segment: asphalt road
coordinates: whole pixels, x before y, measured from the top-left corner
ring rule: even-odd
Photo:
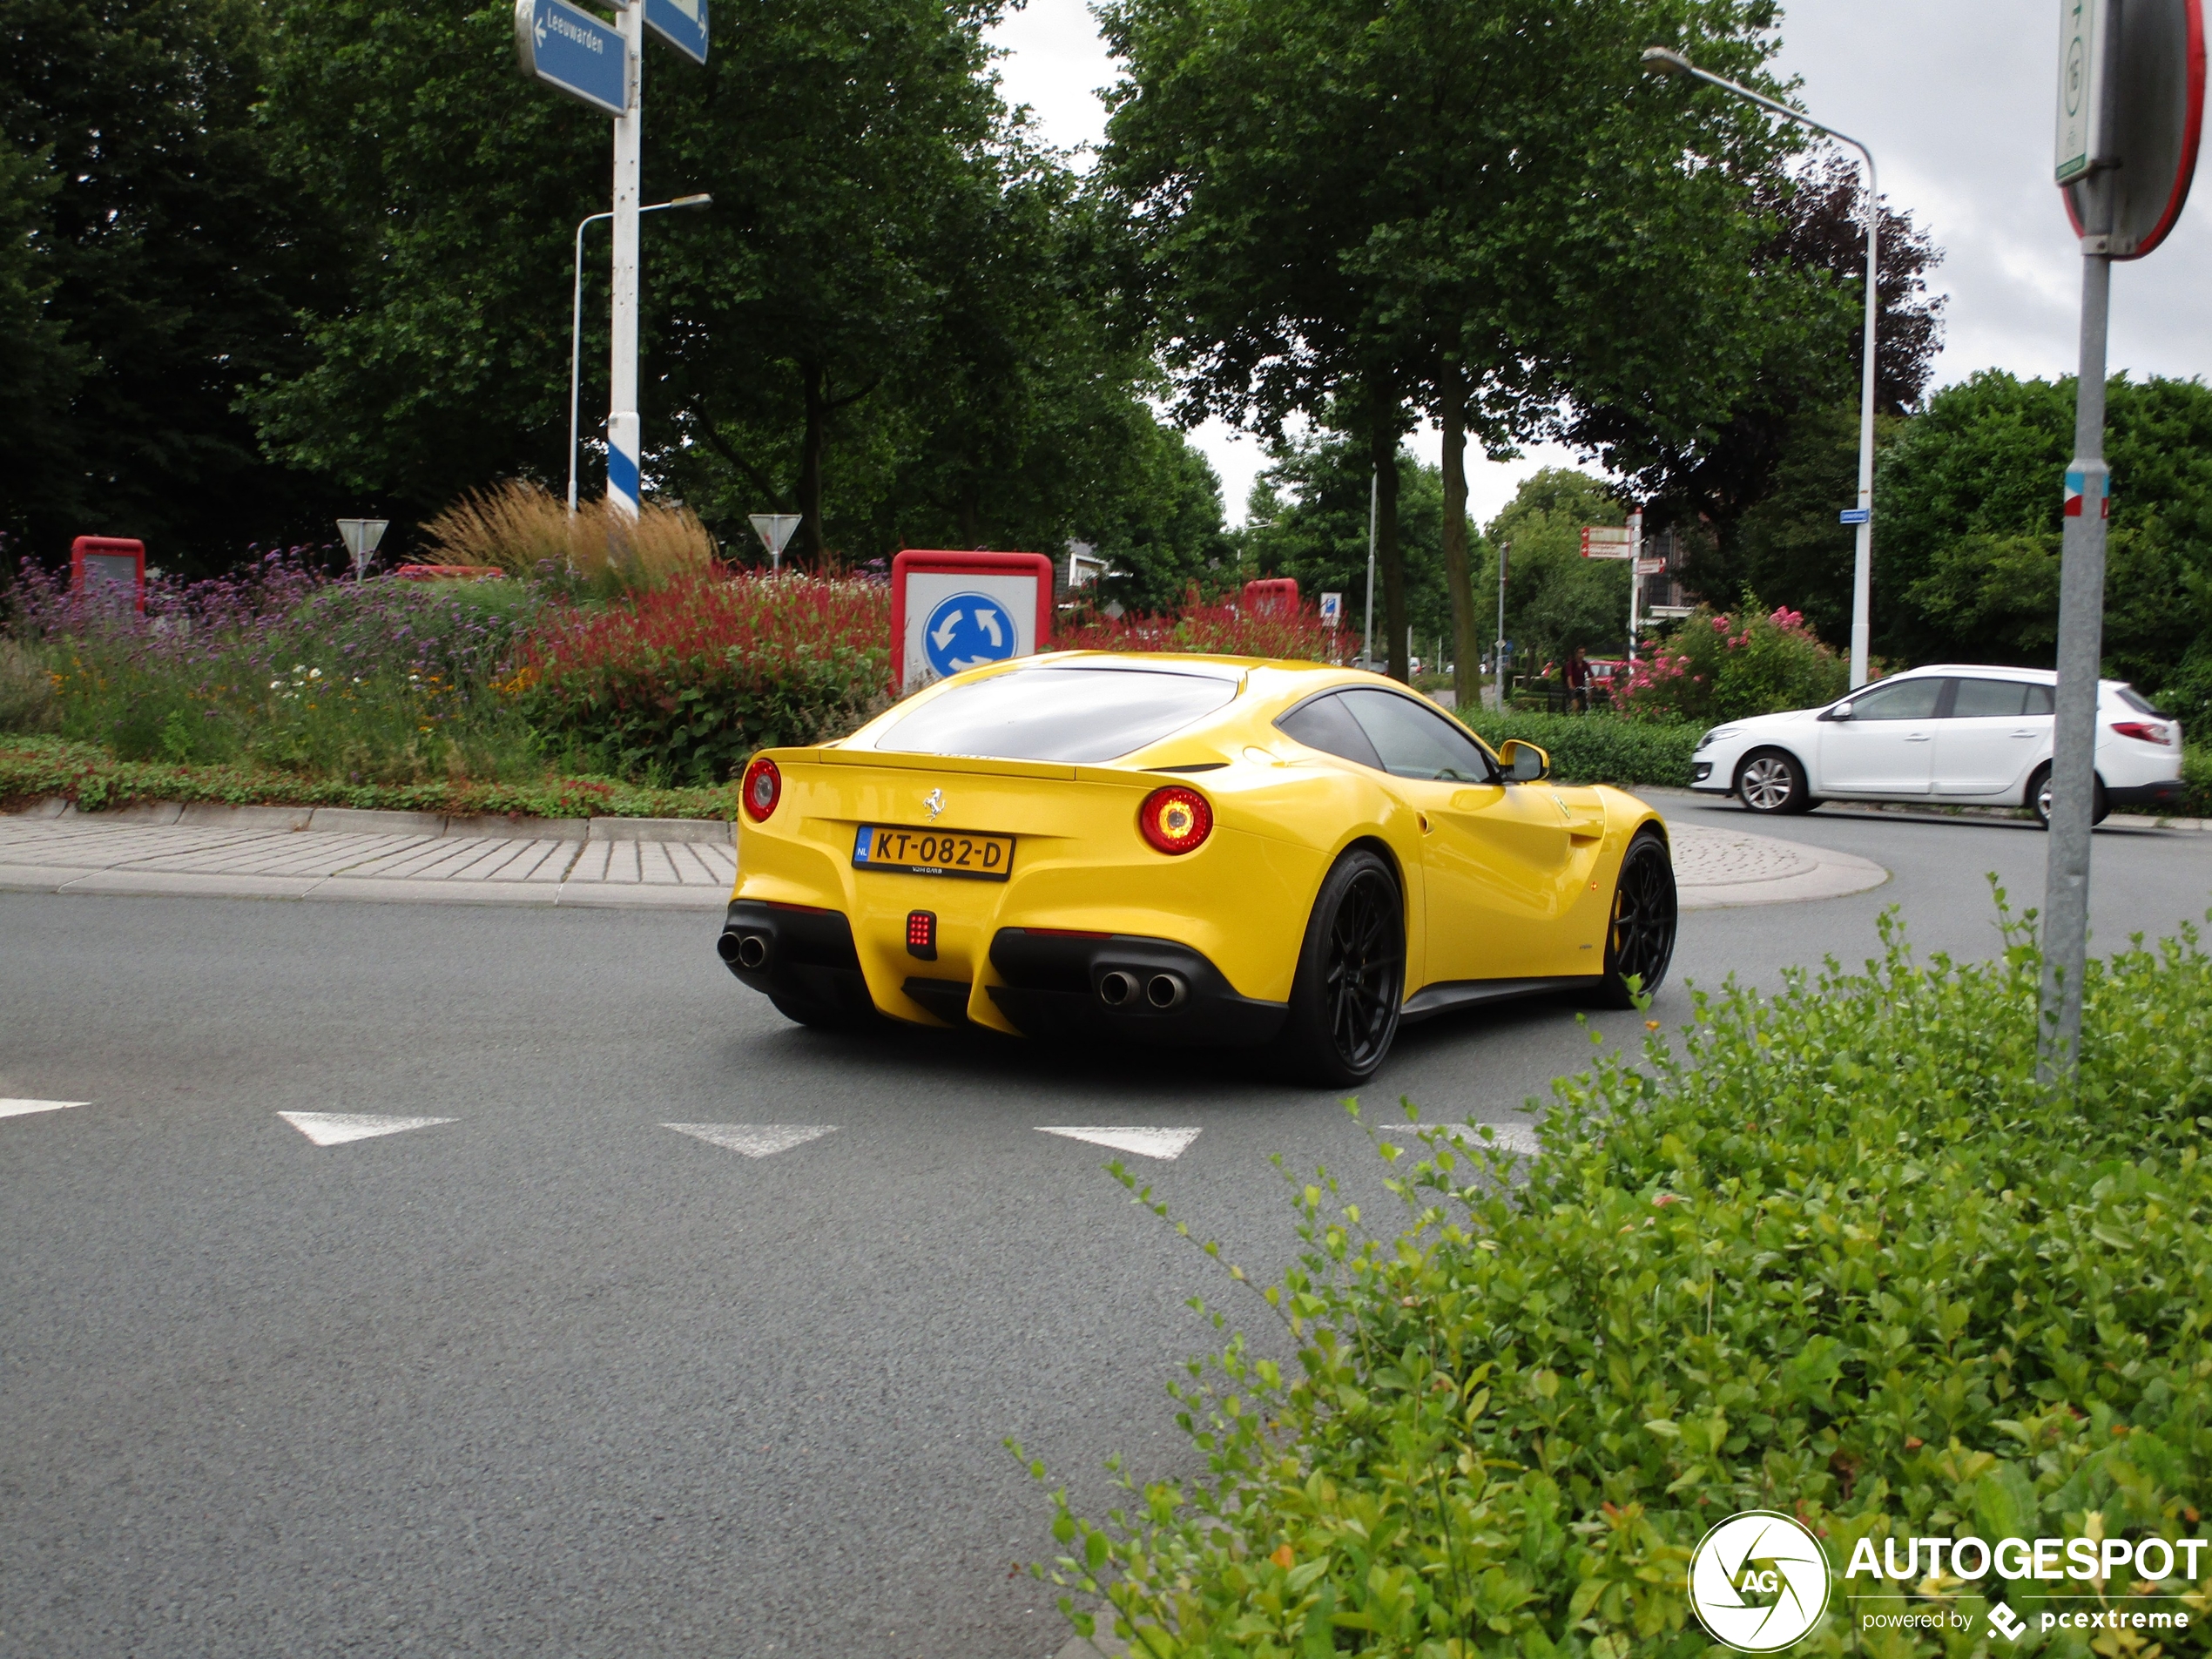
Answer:
[[[1203,1130],[1179,1160],[1143,1165],[1175,1211],[1254,1266],[1281,1264],[1295,1245],[1272,1152],[1299,1171],[1325,1162],[1372,1203],[1378,1165],[1335,1097],[1251,1082],[1237,1061],[1075,1055],[943,1035],[841,1042],[787,1025],[714,961],[711,917],[652,913],[0,895],[0,1096],[88,1100],[81,1108],[0,1119],[0,1654],[10,1656],[801,1656],[805,1659],[1042,1659],[1067,1640],[1049,1595],[1015,1567],[1052,1554],[1049,1504],[999,1443],[1017,1437],[1094,1509],[1110,1500],[1103,1460],[1120,1450],[1140,1478],[1191,1471],[1163,1384],[1211,1335],[1183,1301],[1225,1291],[1212,1267],[1100,1173],[1109,1154],[1039,1125],[1157,1125]],[[2021,907],[2040,899],[2044,838],[2027,826],[1905,819],[1830,809],[1771,829],[1885,864],[1893,881],[1853,899],[1689,914],[1661,1015],[1685,1013],[1684,985],[1871,954],[1881,908],[1901,904],[1919,948],[1983,955],[1998,944],[1982,872],[1997,871]],[[1589,1052],[1570,1008],[1534,1004],[1413,1030],[1367,1098],[1499,1122]],[[2093,895],[2101,941],[2200,916],[2212,901],[2212,834],[2120,832],[2098,837]],[[759,1161],[659,1126],[670,1123],[834,1124],[834,1132]],[[446,1124],[320,1148],[276,1116],[284,1111],[435,1115]],[[1743,826],[1734,811],[1671,799],[1684,819]],[[1630,1014],[1594,1022],[1615,1036],[1642,1034]]]

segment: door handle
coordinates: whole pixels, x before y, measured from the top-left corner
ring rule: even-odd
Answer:
[[[1930,741],[1932,733],[1908,733],[1904,739],[1908,742],[1923,743]]]
[[[2014,730],[2010,735],[2013,738],[2033,738],[2040,734],[2033,729]]]

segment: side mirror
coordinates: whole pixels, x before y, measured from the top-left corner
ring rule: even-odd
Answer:
[[[1537,745],[1517,739],[1508,739],[1500,747],[1499,757],[1505,767],[1507,781],[1525,783],[1540,781],[1550,774],[1550,764],[1548,753]]]
[[[1845,701],[1831,708],[1822,718],[1834,721],[1848,721],[1853,718],[1853,709],[1851,701]]]

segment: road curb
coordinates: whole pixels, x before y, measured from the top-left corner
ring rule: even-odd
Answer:
[[[13,816],[45,819],[77,820],[118,826],[147,826],[376,833],[440,838],[604,840],[732,844],[735,826],[730,820],[628,818],[608,815],[566,819],[433,813],[374,809],[209,803],[143,802],[112,810],[85,811],[63,797],[48,797]]]
[[[441,880],[320,875],[301,876],[253,875],[30,865],[0,865],[0,893],[45,894],[67,896],[216,897],[313,902],[395,902],[435,905],[490,905],[570,909],[681,909],[720,913],[729,901],[726,887],[668,883]]]

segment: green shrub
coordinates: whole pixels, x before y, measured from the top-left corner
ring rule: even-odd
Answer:
[[[729,779],[759,747],[812,742],[848,732],[888,701],[889,594],[884,585],[799,577],[678,578],[661,589],[597,609],[563,613],[526,640],[507,690],[550,753],[570,767],[654,783],[706,785]]]
[[[1739,612],[1730,615],[1701,605],[1676,631],[1638,660],[1615,694],[1616,705],[1631,718],[1707,724],[1784,710],[1817,706],[1840,697],[1848,688],[1848,664],[1805,625],[1802,614],[1782,607],[1769,612],[1748,592]]]
[[[1716,1521],[1750,1507],[1792,1511],[1824,1535],[1838,1576],[1828,1614],[1796,1652],[1901,1656],[1986,1651],[1985,1609],[2001,1596],[2018,1615],[2130,1601],[2149,1586],[1934,1577],[1912,1585],[1841,1575],[1860,1539],[2196,1536],[2212,1484],[2212,1166],[2198,1152],[2212,1116],[2212,967],[2192,934],[2092,967],[2079,1086],[2058,1096],[2034,1081],[2038,954],[2018,925],[1995,962],[1914,961],[1890,921],[1885,956],[1861,973],[1791,974],[1779,995],[1699,993],[1678,1049],[1660,1037],[1556,1085],[1533,1163],[1484,1143],[1488,1131],[1422,1128],[1379,1146],[1413,1220],[1398,1238],[1372,1237],[1325,1173],[1298,1193],[1302,1264],[1264,1294],[1298,1352],[1294,1379],[1238,1340],[1175,1389],[1206,1475],[1146,1487],[1101,1526],[1058,1504],[1055,1534],[1071,1550],[1050,1575],[1086,1597],[1080,1629],[1102,1595],[1136,1652],[1154,1656],[1683,1656],[1716,1651],[1686,1606],[1685,1562]],[[2168,1650],[2203,1652],[2212,1616],[2203,1583],[2172,1582],[2192,1621]],[[1862,1615],[1911,1610],[1964,1615],[1959,1634],[1862,1627]],[[2023,1649],[2087,1656],[2087,1633],[2050,1632]],[[2104,1659],[2158,1651],[2122,1631],[2094,1642]]]
[[[1535,744],[1550,755],[1555,777],[1575,784],[1608,783],[1627,786],[1652,784],[1686,788],[1690,777],[1691,756],[1702,726],[1627,719],[1604,713],[1552,715],[1475,711],[1466,717],[1467,724],[1494,747],[1512,738]]]

